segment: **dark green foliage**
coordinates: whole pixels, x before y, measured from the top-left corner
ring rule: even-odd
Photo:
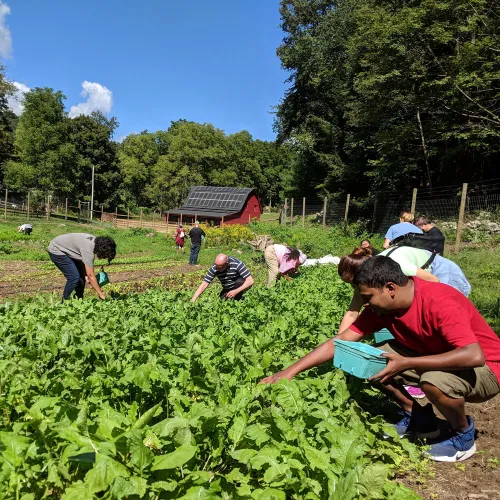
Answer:
[[[271,387],[256,384],[263,376],[284,367],[333,334],[349,300],[350,287],[340,282],[333,267],[305,270],[303,279],[272,288],[254,287],[242,303],[219,301],[216,288],[208,291],[202,302],[189,305],[189,294],[157,291],[99,302],[91,300],[61,304],[40,298],[28,302],[10,303],[0,306],[0,390],[0,489],[4,498],[118,499],[131,498],[324,499],[417,499],[413,493],[389,479],[398,468],[413,463],[419,467],[420,451],[406,440],[400,440],[379,415],[380,402],[375,393],[359,382],[347,384],[343,374],[327,366]],[[358,399],[364,407],[371,400],[373,415],[361,409]],[[383,440],[384,430],[392,436]]]

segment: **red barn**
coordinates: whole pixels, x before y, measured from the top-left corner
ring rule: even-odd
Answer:
[[[202,222],[214,223],[215,225],[228,224],[247,224],[253,219],[259,219],[262,212],[260,201],[254,188],[241,188],[206,186],[196,186],[191,188],[187,198],[181,208],[171,210],[165,214],[165,220],[174,216],[177,223],[194,223],[195,220]]]

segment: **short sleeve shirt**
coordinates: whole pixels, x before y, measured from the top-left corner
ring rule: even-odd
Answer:
[[[210,284],[216,276],[218,278],[224,290],[228,291],[236,288],[236,280],[241,277],[241,278],[245,279],[251,276],[250,272],[242,261],[231,256],[228,258],[229,262],[226,271],[218,271],[215,265],[210,268],[205,277],[204,281]]]
[[[391,226],[386,233],[385,238],[392,241],[398,237],[410,233],[417,233],[422,234],[423,232],[422,230],[413,224],[408,222],[401,222]]]
[[[423,355],[440,354],[478,342],[485,355],[486,363],[495,375],[500,383],[500,340],[471,302],[459,291],[445,284],[425,281],[418,278],[412,278],[414,282],[414,298],[409,309],[400,313],[379,316],[367,307],[349,329],[361,335],[368,335],[387,327],[397,342]]]
[[[422,267],[427,262],[431,255],[431,252],[421,249],[403,246],[385,250],[378,255],[387,256],[399,264],[403,272],[407,276],[415,276],[418,269]]]
[[[69,233],[59,236],[58,236],[51,241],[48,247],[49,252],[55,255],[66,255],[73,259],[81,261],[88,267],[94,267],[94,256],[95,238],[93,235],[85,233]]]

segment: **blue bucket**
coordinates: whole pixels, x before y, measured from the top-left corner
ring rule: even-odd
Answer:
[[[334,340],[335,351],[334,356],[334,367],[342,369],[343,371],[359,378],[366,379],[380,372],[387,365],[387,359],[383,357],[384,351],[363,343],[338,340]]]
[[[394,339],[394,337],[387,328],[384,328],[374,333],[374,345],[378,346],[384,344],[389,341]]]

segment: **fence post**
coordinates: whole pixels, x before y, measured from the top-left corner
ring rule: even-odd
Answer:
[[[288,200],[289,199],[285,198],[284,211],[282,219],[282,224],[286,225],[286,221],[288,205]]]
[[[417,188],[414,188],[413,190],[411,207],[410,213],[411,212],[414,216],[416,207],[417,191],[418,191]]]
[[[128,207],[127,212],[127,226],[125,227],[129,228],[130,211],[130,210]]]
[[[325,196],[324,200],[323,215],[323,219],[322,224],[324,228],[326,225],[326,220],[327,202],[327,197]]]
[[[65,221],[67,221],[68,204],[68,198],[66,198],[65,201]]]
[[[222,216],[221,223],[221,227],[224,227],[224,216]]]
[[[80,223],[81,213],[81,202],[79,199],[78,204],[78,223]]]
[[[140,227],[142,230],[143,226],[143,210],[141,207],[140,212]]]
[[[7,206],[8,192],[8,188],[5,189],[5,194],[4,211],[4,219],[7,220]]]
[[[166,232],[168,235],[169,227],[169,211],[167,211],[166,222]]]
[[[50,195],[48,195],[47,198],[46,217],[47,221],[49,220],[50,216]]]
[[[306,203],[306,199],[307,198],[303,197],[302,218],[302,226],[304,229],[305,225],[305,213]]]
[[[461,240],[461,236],[463,225],[465,206],[467,195],[467,190],[468,184],[464,182],[462,189],[461,201],[460,205],[458,222],[457,227],[455,249],[456,254],[459,250]]]
[[[182,226],[183,219],[183,215],[181,212],[180,217],[180,223]]]
[[[372,235],[375,231],[376,220],[377,206],[377,200],[378,198],[377,193],[375,193],[374,198],[373,213],[372,218],[371,231]]]
[[[347,194],[346,204],[345,209],[344,223],[347,224],[349,208],[350,200],[350,194]]]
[[[293,225],[294,207],[294,198],[291,198],[290,215],[290,221],[291,225]]]
[[[104,220],[103,217],[104,214],[103,209],[103,205],[101,205],[101,228],[103,225]]]
[[[27,219],[29,222],[30,218],[30,190],[28,189],[27,207]]]

